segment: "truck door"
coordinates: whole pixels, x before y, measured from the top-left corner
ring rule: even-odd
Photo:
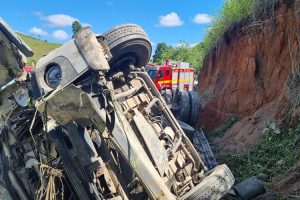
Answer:
[[[172,72],[171,68],[167,68],[166,70],[166,74],[165,77],[166,75],[165,86],[170,89],[172,88]]]
[[[164,81],[165,79],[164,74],[165,76],[164,72],[164,68],[159,68],[157,76],[158,76],[158,83],[157,88],[160,92],[164,87]]]
[[[170,69],[169,69],[165,67],[161,67],[158,72],[158,76],[159,80],[158,83],[160,86],[160,91],[161,89],[170,88],[171,80],[171,73]]]

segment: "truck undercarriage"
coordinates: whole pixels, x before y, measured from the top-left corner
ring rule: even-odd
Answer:
[[[139,26],[130,24],[114,28],[102,35],[95,36],[88,28],[84,28],[70,41],[39,60],[34,72],[26,74],[26,79],[18,80],[11,86],[6,84],[0,95],[1,99],[5,99],[13,106],[7,110],[1,105],[1,151],[2,177],[9,192],[14,199],[205,199],[219,199],[229,191],[235,181],[227,165],[221,165],[209,170],[177,121],[150,78],[142,67],[147,63],[151,53],[151,46],[146,34]],[[24,89],[13,99],[7,92],[15,87]]]

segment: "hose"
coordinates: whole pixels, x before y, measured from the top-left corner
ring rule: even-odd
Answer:
[[[116,100],[118,100],[125,97],[129,96],[135,93],[137,90],[136,88],[132,88],[126,91],[115,95]]]

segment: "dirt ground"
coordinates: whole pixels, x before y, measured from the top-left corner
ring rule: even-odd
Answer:
[[[265,122],[269,121],[274,119],[277,111],[278,105],[278,101],[274,101],[265,105],[260,109],[253,114],[249,116],[242,119],[236,123],[228,130],[226,132],[223,137],[215,138],[213,142],[217,152],[237,152],[242,150],[254,144],[259,140],[262,135],[262,133]]]

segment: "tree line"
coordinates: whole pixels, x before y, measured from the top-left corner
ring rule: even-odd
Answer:
[[[157,64],[163,64],[167,58],[168,59],[179,61],[188,62],[197,70],[199,70],[201,65],[202,57],[204,48],[203,43],[199,43],[192,47],[187,43],[183,43],[177,46],[175,46],[167,45],[167,44],[163,42],[157,44],[157,47],[153,56],[153,62]]]

